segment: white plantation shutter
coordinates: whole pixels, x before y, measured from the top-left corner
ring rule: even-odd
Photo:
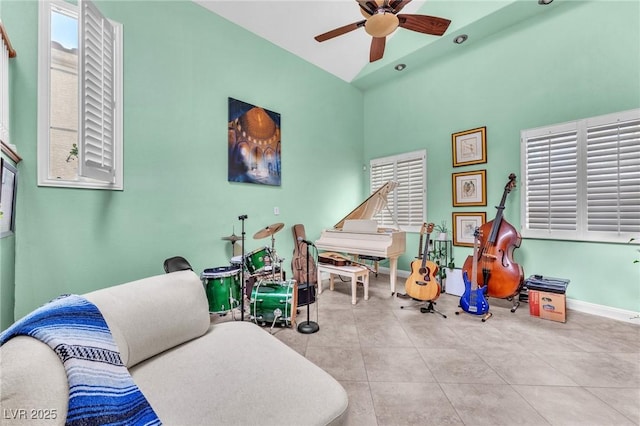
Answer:
[[[114,54],[116,38],[115,29],[90,1],[80,1],[79,59],[79,75],[83,75],[85,79],[80,79],[80,114],[79,133],[80,175],[112,183],[115,176],[115,155],[114,149],[115,127],[115,83],[114,79],[116,62]]]
[[[389,181],[395,180],[395,164],[382,162],[383,163],[372,164],[370,170],[370,183],[371,193],[373,193]],[[387,208],[383,209],[373,218],[378,221],[381,226],[389,226],[394,224],[394,219],[390,211],[393,210],[395,191],[391,191],[388,195],[387,200],[388,201]]]
[[[587,146],[587,225],[589,231],[595,231],[619,233],[640,233],[640,119],[626,121],[588,127],[586,140]]]
[[[371,160],[370,165],[370,187],[372,193],[391,180],[395,181],[399,184],[396,189],[388,195],[388,209],[384,209],[374,218],[383,226],[392,226],[397,225],[406,230],[417,230],[422,224],[426,215],[426,151],[422,150],[405,154]]]
[[[528,139],[525,147],[527,164],[525,176],[526,182],[526,225],[529,229],[546,230],[570,230],[575,231],[577,224],[577,133],[575,125],[571,125],[551,129],[547,134],[531,135]]]
[[[640,230],[640,110],[632,110],[543,128],[526,130],[521,132],[522,152],[522,174],[525,178],[523,183],[522,212],[522,233],[523,237],[618,242],[628,242],[630,238],[636,238]]]
[[[414,158],[398,161],[397,166],[397,181],[399,185],[396,190],[397,197],[397,201],[395,205],[398,223],[407,226],[420,226],[424,221],[425,215],[423,199],[426,192],[425,184],[426,184],[424,172],[424,157],[419,158]]]

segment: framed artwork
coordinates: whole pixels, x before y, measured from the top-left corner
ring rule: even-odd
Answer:
[[[228,97],[228,181],[250,183],[275,186],[281,186],[281,125],[280,114],[233,98]]]
[[[486,126],[452,134],[452,149],[453,167],[485,163],[487,162],[486,143]]]
[[[1,214],[0,219],[0,238],[11,235],[15,232],[15,198],[17,186],[17,169],[2,158],[0,158],[0,180],[1,184],[0,189],[0,210]]]
[[[474,241],[474,233],[476,228],[478,228],[486,222],[486,212],[475,212],[455,213],[455,211],[452,215],[453,231],[453,245],[473,247]]]
[[[452,173],[453,201],[453,207],[466,206],[486,206],[486,170],[475,171],[456,173]]]

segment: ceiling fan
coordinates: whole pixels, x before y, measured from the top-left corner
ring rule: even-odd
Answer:
[[[366,32],[373,37],[370,50],[370,62],[377,61],[383,57],[386,41],[386,36],[392,33],[399,27],[426,34],[440,36],[446,31],[451,21],[447,19],[432,16],[412,14],[397,14],[412,0],[356,0],[365,19],[357,22],[340,27],[314,37],[319,43],[350,32],[364,26]]]

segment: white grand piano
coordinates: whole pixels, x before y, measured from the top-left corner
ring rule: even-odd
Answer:
[[[378,222],[371,219],[383,209],[387,207],[387,198],[389,193],[398,186],[397,182],[389,181],[375,192],[367,199],[335,225],[333,229],[324,229],[315,244],[318,249],[355,255],[364,255],[388,258],[390,262],[390,287],[392,295],[396,293],[397,263],[398,257],[406,251],[406,235],[404,231],[394,228],[383,228],[378,226]]]

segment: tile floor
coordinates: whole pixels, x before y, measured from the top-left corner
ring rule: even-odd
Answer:
[[[526,302],[514,313],[510,313],[511,301],[490,299],[492,318],[483,324],[478,316],[467,314],[456,315],[459,297],[442,293],[436,306],[447,318],[431,313],[421,313],[414,301],[391,297],[387,275],[372,276],[369,301],[365,301],[360,286],[356,306],[350,303],[350,283],[337,281],[335,291],[325,290],[310,310],[310,319],[319,323],[320,331],[310,335],[300,334],[295,328],[274,328],[272,334],[327,371],[343,385],[349,394],[348,425],[640,425],[640,324],[627,323],[573,311],[568,312],[566,324],[530,317]],[[297,321],[307,321],[306,307],[301,307]],[[404,292],[404,279],[400,278],[398,291]]]

